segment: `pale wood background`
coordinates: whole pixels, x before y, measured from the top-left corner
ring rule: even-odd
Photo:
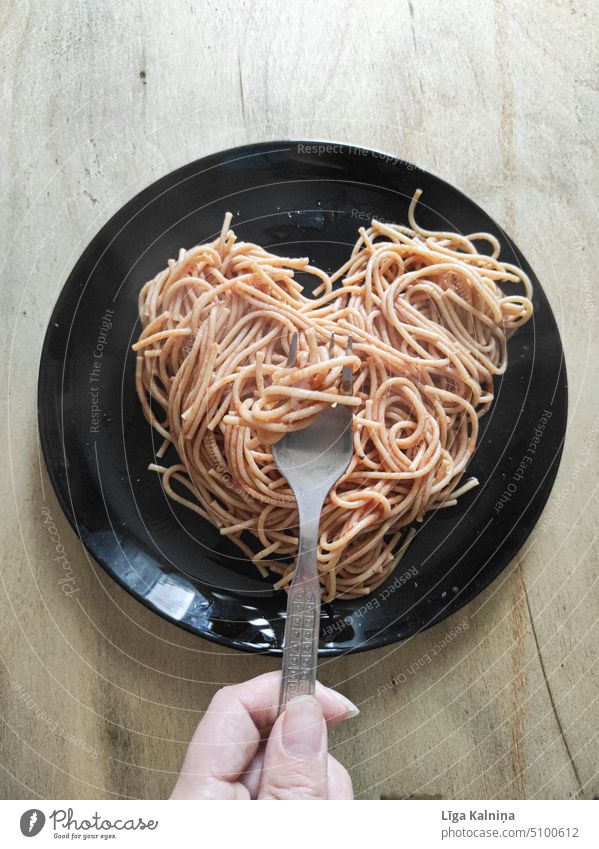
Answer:
[[[525,252],[550,296],[565,342],[571,394],[569,441],[542,530],[539,526],[519,557],[488,591],[447,622],[401,646],[323,664],[321,677],[360,704],[362,715],[333,733],[334,752],[349,767],[360,797],[524,798],[597,796],[597,575],[595,495],[598,477],[595,276],[599,176],[594,158],[598,127],[599,76],[596,43],[599,9],[591,0],[540,2],[282,2],[150,0],[2,0],[0,7],[1,162],[0,254],[2,262],[2,399],[10,403],[2,419],[2,546],[1,711],[3,731],[0,785],[2,797],[166,797],[192,732],[216,687],[276,667],[276,662],[226,651],[167,624],[130,598],[88,559],[62,516],[41,467],[36,428],[36,379],[41,342],[52,304],[73,263],[93,234],[120,205],[148,183],[194,157],[244,142],[293,136],[342,140],[386,150],[436,172],[466,191],[500,221]],[[77,599],[65,597],[57,586],[52,546],[39,511],[50,508],[81,588]],[[400,686],[376,693],[457,629],[462,633]]]

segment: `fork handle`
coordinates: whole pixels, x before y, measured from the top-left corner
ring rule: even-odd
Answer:
[[[279,714],[283,711],[291,700],[301,695],[314,695],[315,690],[320,617],[321,593],[317,565],[317,546],[320,515],[320,506],[316,515],[313,506],[310,507],[310,516],[303,518],[302,514],[306,512],[300,506],[300,542],[295,574],[288,594],[287,613],[284,636],[282,681]]]

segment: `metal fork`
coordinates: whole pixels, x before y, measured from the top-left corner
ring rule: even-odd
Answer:
[[[299,515],[299,547],[295,573],[289,590],[283,649],[283,670],[279,713],[283,711],[291,700],[301,695],[314,695],[315,688],[320,616],[321,593],[317,564],[317,548],[321,509],[331,488],[347,469],[353,454],[353,409],[343,404],[337,404],[324,409],[307,428],[288,433],[273,448],[273,457],[278,469],[286,479],[296,499]],[[339,395],[353,395],[353,374],[351,365],[343,365]],[[293,333],[286,366],[293,367],[297,358],[298,334]],[[332,333],[328,354],[333,357],[334,337]],[[347,352],[352,353],[352,336],[348,338]]]

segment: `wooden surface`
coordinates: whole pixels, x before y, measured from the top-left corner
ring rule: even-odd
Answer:
[[[545,516],[516,561],[483,595],[443,624],[396,647],[323,663],[321,678],[360,704],[361,715],[333,733],[334,752],[351,771],[359,797],[586,798],[597,795],[597,620],[596,489],[599,480],[596,280],[598,175],[595,156],[599,91],[596,36],[599,8],[590,0],[523,2],[243,2],[2,0],[0,7],[1,152],[0,254],[2,261],[2,398],[9,403],[2,417],[2,601],[0,712],[3,720],[0,794],[4,797],[163,797],[169,793],[193,729],[217,687],[276,667],[276,662],[223,650],[162,621],[128,596],[88,559],[60,512],[40,461],[36,424],[36,381],[41,342],[52,304],[75,260],[100,225],[138,190],[179,165],[212,151],[247,142],[293,136],[340,140],[381,148],[439,174],[468,193],[506,228],[526,254],[551,298],[565,344],[570,387],[570,425],[564,458]],[[81,589],[69,599],[60,588],[43,509],[49,510]]]

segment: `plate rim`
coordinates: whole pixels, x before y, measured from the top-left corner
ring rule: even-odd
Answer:
[[[176,618],[130,587],[113,567],[110,560],[94,550],[79,527],[76,514],[60,484],[50,461],[52,456],[51,437],[44,415],[44,380],[55,321],[72,281],[76,281],[78,269],[84,265],[87,255],[102,232],[130,206],[138,206],[144,195],[157,189],[161,183],[169,183],[168,191],[183,181],[176,178],[183,173],[196,168],[187,177],[221,166],[227,161],[233,161],[261,154],[283,152],[290,147],[321,145],[340,148],[336,151],[322,151],[329,154],[344,154],[351,150],[360,151],[360,155],[379,158],[395,166],[402,166],[421,173],[464,199],[471,208],[493,222],[512,248],[532,267],[518,246],[499,223],[474,200],[459,188],[434,172],[415,164],[410,161],[378,149],[332,139],[283,138],[274,140],[248,143],[214,151],[185,163],[157,178],[134,194],[100,225],[76,260],[63,283],[50,312],[39,359],[36,397],[38,434],[47,475],[60,508],[85,551],[128,595],[162,618],[201,639],[256,656],[281,657],[283,648],[271,645],[265,648],[213,632],[200,632],[185,620]],[[349,647],[322,646],[317,650],[320,659],[361,653],[400,643],[444,621],[471,602],[507,569],[534,529],[552,491],[561,462],[567,432],[569,399],[565,353],[559,329],[548,297],[539,281],[553,319],[560,345],[560,362],[556,383],[563,382],[564,425],[559,444],[539,486],[545,486],[545,494],[535,498],[535,509],[528,516],[528,527],[519,538],[518,546],[515,552],[489,558],[474,577],[469,580],[458,597],[433,616],[424,625],[411,629],[403,638],[388,632],[389,626],[379,630],[375,636],[362,639],[357,645]],[[59,422],[60,452],[67,461],[62,417]],[[478,586],[471,593],[466,590],[476,582]],[[192,584],[195,590],[203,596],[203,590]],[[494,562],[502,564],[490,568]]]

